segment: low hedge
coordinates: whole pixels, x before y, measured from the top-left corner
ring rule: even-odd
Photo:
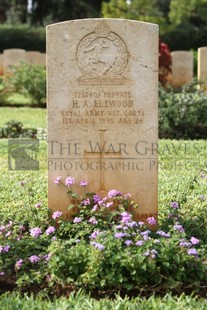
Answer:
[[[196,81],[194,81],[188,84],[187,84],[180,89],[176,90],[171,87],[165,89],[162,87],[159,88],[159,138],[178,139],[206,139],[207,127],[207,95],[202,89],[198,89],[198,85]]]
[[[45,29],[44,27],[38,28],[32,28],[27,25],[16,26],[8,25],[1,25],[0,28],[0,50],[1,54],[5,49],[15,48],[19,48],[27,50],[33,50],[43,52],[45,52],[46,48],[46,36]]]
[[[163,41],[169,45],[171,51],[178,50],[183,50],[196,49],[200,47],[206,46],[207,42],[207,26],[199,27],[199,28],[189,24],[183,24],[175,28],[173,28],[165,33],[160,35],[160,36],[162,40]]]

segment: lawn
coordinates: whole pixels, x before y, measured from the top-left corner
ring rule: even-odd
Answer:
[[[22,122],[24,126],[24,128],[46,128],[46,109],[36,108],[30,109],[32,108],[26,107],[22,107],[18,108],[14,107],[10,108],[11,107],[0,107],[0,116],[1,114],[0,123],[0,127],[1,127],[7,122],[11,120]]]
[[[175,201],[180,203],[179,215],[181,216],[182,224],[186,231],[186,236],[193,236],[200,239],[201,244],[200,253],[204,253],[206,247],[207,227],[207,165],[206,160],[207,142],[203,140],[186,141],[182,140],[177,141],[173,140],[161,140],[159,147],[159,224],[162,229],[167,229],[167,219],[169,215],[170,203]],[[45,141],[40,141],[40,145],[38,159],[40,162],[40,170],[36,171],[22,171],[8,170],[8,142],[5,138],[0,141],[0,164],[1,168],[0,191],[0,215],[2,219],[2,223],[8,223],[9,219],[13,221],[15,228],[23,222],[29,225],[35,224],[39,221],[44,228],[47,224],[47,164],[46,153],[47,147]],[[175,309],[207,309],[207,304],[205,299],[186,296],[176,297],[168,294],[164,297],[151,296],[150,298],[137,297],[130,300],[116,296],[114,300],[104,299],[99,301],[91,297],[83,291],[76,296],[72,294],[69,299],[63,297],[56,299],[52,302],[43,298],[45,292],[41,292],[38,298],[34,298],[33,296],[21,298],[17,293],[6,295],[2,295],[0,299],[0,309],[6,309],[78,309]],[[41,127],[45,128],[45,109],[15,108],[0,108],[1,115],[0,126],[12,119],[20,121],[27,127]],[[200,289],[198,284],[196,289],[198,295],[205,297],[205,288]],[[29,274],[23,277],[19,280],[21,288],[21,281],[28,281],[28,285],[32,285],[32,279],[28,280]],[[38,212],[34,211],[34,206],[41,201],[42,207]],[[196,278],[201,269],[196,270],[192,270],[191,276]],[[61,246],[59,243],[59,248],[55,249],[57,257],[61,251]],[[172,289],[168,288],[169,291],[176,292],[173,287],[177,284],[172,281]],[[21,181],[27,181],[27,186],[21,186]],[[30,244],[34,247],[42,247],[42,245]],[[186,293],[191,293],[191,288],[189,285],[189,290],[185,290]],[[27,244],[25,244],[23,251],[27,251]],[[5,264],[11,263],[2,258]],[[42,240],[47,243],[47,238]],[[78,256],[75,262],[78,264]],[[199,262],[197,262],[197,268],[199,268]],[[173,274],[178,270],[172,270]],[[191,271],[187,271],[189,277]],[[15,240],[14,249],[17,244]],[[61,233],[66,233],[63,229]],[[53,264],[58,264],[54,260]],[[178,288],[177,293],[181,293]],[[28,243],[32,241],[28,239]],[[126,189],[127,192],[131,190]]]

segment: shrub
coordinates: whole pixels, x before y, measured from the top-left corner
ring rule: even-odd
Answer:
[[[22,123],[17,121],[12,120],[7,122],[2,126],[4,127],[0,127],[0,138],[36,138],[37,136],[37,129],[31,128],[23,128],[23,124]]]
[[[34,28],[30,27],[27,25],[14,26],[10,25],[1,25],[0,28],[0,35],[1,39],[0,52],[3,52],[3,50],[13,48],[21,48],[27,50],[33,50],[43,52],[45,52],[46,43],[46,39],[45,28]]]
[[[187,24],[182,24],[176,27],[172,27],[171,29],[167,31],[163,34],[161,34],[161,39],[169,45],[171,51],[178,50],[183,50],[196,49],[203,46],[206,46],[207,38],[207,26],[205,25],[201,27],[197,27],[191,24],[185,23]]]
[[[16,212],[10,213],[2,218],[2,225],[0,229],[0,276],[3,283],[16,283],[21,290],[36,291],[43,289],[53,294],[60,294],[81,288],[98,292],[114,293],[120,291],[126,293],[131,291],[136,294],[142,291],[146,294],[156,291],[163,294],[170,289],[178,292],[197,289],[207,281],[207,273],[205,236],[199,240],[199,236],[190,234],[191,228],[185,229],[184,222],[180,222],[180,214],[181,208],[178,202],[172,201],[169,208],[166,229],[155,227],[156,223],[154,218],[147,219],[148,226],[142,222],[134,222],[132,208],[136,207],[129,193],[125,195],[116,190],[112,190],[103,198],[87,191],[87,181],[81,182],[82,190],[85,195],[81,200],[74,192],[76,186],[74,178],[68,177],[66,186],[59,175],[55,180],[54,186],[65,186],[68,193],[71,197],[72,201],[73,216],[70,222],[63,220],[61,211],[56,211],[47,218],[47,207],[38,202],[34,204],[34,196],[31,191],[35,184],[30,185],[26,180],[20,182],[20,192],[25,190],[30,196],[29,200]]]
[[[4,93],[10,94],[14,93],[18,93],[27,96],[31,98],[32,102],[41,106],[45,106],[46,100],[46,71],[44,67],[40,65],[35,65],[22,62],[21,65],[12,66],[10,72],[5,75],[4,80]]]
[[[171,87],[165,89],[160,85],[159,92],[159,134],[160,138],[181,139],[205,139],[207,130],[207,97],[206,93],[201,90],[198,90],[198,86],[196,80],[191,83],[187,84],[178,92]]]

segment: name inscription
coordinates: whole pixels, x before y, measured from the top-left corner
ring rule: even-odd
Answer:
[[[65,128],[69,127],[72,125],[93,125],[91,126],[99,125],[108,124],[114,125],[118,124],[125,125],[142,125],[145,113],[142,109],[135,107],[134,100],[133,96],[131,92],[77,92],[77,91],[72,94],[70,105],[69,103],[70,109],[64,110],[61,111],[61,121]]]

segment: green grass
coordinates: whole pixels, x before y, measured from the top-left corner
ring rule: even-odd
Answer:
[[[62,297],[51,301],[45,298],[38,296],[40,297],[35,298],[32,296],[25,295],[24,297],[21,297],[17,294],[5,294],[0,297],[0,308],[3,310],[29,310],[27,309],[34,310],[79,310],[79,309],[84,310],[113,310],[161,310],[203,310],[207,309],[207,301],[204,299],[198,299],[194,297],[185,296],[184,294],[179,297],[173,297],[169,294],[162,298],[157,298],[153,296],[147,299],[138,297],[132,299],[126,298],[122,298],[118,296],[113,300],[111,300],[106,298],[97,300],[91,297],[80,292],[76,296],[72,293],[68,298]]]
[[[31,99],[24,96],[25,95],[17,94],[13,94],[7,97],[9,98],[6,98],[5,103],[9,105],[26,105],[26,106],[31,104]]]
[[[19,121],[22,122],[25,128],[28,127],[36,128],[40,127],[42,128],[46,128],[46,109],[36,108],[22,107],[20,108],[0,107],[0,116],[1,114],[0,123],[0,127],[1,127],[7,122],[11,120]]]
[[[207,194],[206,182],[199,178],[199,182],[194,184],[193,192],[190,188],[194,178],[202,169],[206,170],[206,176],[207,174],[207,157],[206,159],[207,143],[205,140],[193,141],[173,141],[173,145],[176,149],[180,148],[177,154],[169,154],[169,150],[167,151],[166,146],[170,146],[172,142],[171,140],[162,140],[160,143],[160,152],[161,154],[159,159],[160,163],[159,172],[159,210],[160,216],[164,216],[166,208],[170,203],[170,201],[178,201],[182,199],[182,196],[186,196],[191,203],[189,203],[188,208],[192,208],[197,206],[201,213],[205,211],[206,201],[200,202],[199,197]],[[8,171],[8,143],[7,139],[2,139],[0,142],[0,161],[1,171],[4,177],[0,179],[0,208],[4,203],[4,208],[11,205],[10,204],[18,206],[18,199],[13,199],[16,194],[18,198],[18,181],[23,179],[32,180],[35,185],[35,189],[39,191],[38,199],[41,199],[41,187],[43,187],[46,192],[47,180],[47,162],[46,153],[47,147],[45,141],[40,141],[40,145],[38,159],[40,162],[40,171]],[[184,147],[187,143],[188,147],[188,151],[186,155]],[[11,196],[11,192],[15,194],[12,198],[8,198]],[[174,164],[171,168],[170,159]],[[46,196],[44,191],[43,196],[45,201]],[[32,124],[28,121],[27,125]],[[195,143],[197,149],[195,149]]]

